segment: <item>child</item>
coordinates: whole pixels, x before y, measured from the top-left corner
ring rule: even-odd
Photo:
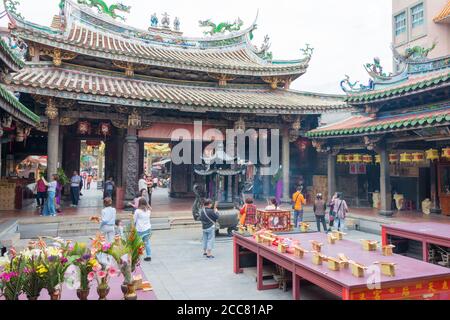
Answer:
[[[116,209],[112,207],[112,202],[113,202],[111,198],[105,198],[104,201],[104,207],[106,207],[102,210],[101,217],[101,221],[100,230],[104,235],[108,243],[113,243],[115,238],[115,229],[116,213]]]
[[[115,230],[115,234],[116,236],[120,236],[121,239],[123,239],[125,238],[124,233],[124,229],[123,222],[119,219],[118,218],[115,222],[115,226],[116,226]]]

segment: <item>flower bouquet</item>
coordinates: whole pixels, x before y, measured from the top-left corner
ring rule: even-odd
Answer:
[[[138,233],[134,225],[132,223],[127,231],[127,236],[124,243],[127,248],[129,253],[131,257],[131,266],[132,272],[135,272],[136,268],[139,264],[145,248],[144,243]]]
[[[18,300],[22,290],[25,279],[25,275],[24,271],[25,265],[25,261],[21,255],[17,256],[13,250],[12,252],[11,259],[7,256],[1,258],[0,265],[0,290],[1,294],[5,299],[10,301],[14,300]]]
[[[97,288],[97,292],[99,296],[99,300],[106,300],[106,298],[109,293],[110,288],[109,287],[109,282],[111,278],[119,276],[117,271],[113,266],[108,266],[104,268],[98,263],[88,275],[88,280],[91,281],[96,280],[98,285]]]
[[[28,249],[21,253],[25,261],[25,267],[24,271],[25,275],[25,278],[23,286],[23,291],[27,296],[28,300],[37,300],[39,297],[41,292],[45,287],[45,282],[41,274],[37,271],[41,269],[43,261],[42,251],[36,249],[32,250]]]
[[[80,300],[86,300],[89,295],[90,289],[90,283],[92,282],[92,278],[91,281],[88,276],[90,272],[92,272],[94,267],[95,267],[99,264],[85,243],[76,243],[67,254],[67,256],[73,259],[73,267],[77,268],[76,270],[72,268],[66,272],[66,279],[71,279],[76,278],[73,280],[77,285],[73,284],[73,288],[77,290],[77,295]],[[69,274],[75,275],[75,277],[70,278]]]

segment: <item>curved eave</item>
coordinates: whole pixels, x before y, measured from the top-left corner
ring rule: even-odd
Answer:
[[[14,71],[16,72],[20,70],[25,64],[20,58],[16,56],[14,52],[12,52],[8,45],[6,43],[3,39],[0,39],[0,57],[1,61],[10,71]]]
[[[36,66],[28,66],[18,73],[8,76],[6,80],[9,87],[13,90],[21,92],[46,96],[53,96],[67,99],[109,104],[185,111],[192,112],[211,112],[293,114],[319,114],[329,111],[337,111],[347,108],[346,104],[336,99],[309,95],[287,90],[271,90],[264,86],[236,86],[224,88],[205,84],[201,85],[190,83],[179,84],[156,82],[151,79],[130,79],[118,74],[97,72],[93,70],[88,71],[81,71],[51,67],[40,64]]]
[[[424,81],[420,81],[416,83],[413,83],[408,85],[395,87],[377,91],[360,94],[348,95],[346,101],[350,104],[354,105],[372,103],[392,100],[400,97],[413,95],[438,88],[448,87],[450,84],[450,69],[449,72],[441,76]]]
[[[0,85],[0,108],[17,120],[28,125],[35,127],[40,121],[40,117],[34,113],[17,100],[17,98],[2,85]]]
[[[285,65],[275,67],[267,63],[265,65],[258,65],[255,61],[255,66],[216,65],[203,63],[202,61],[190,61],[186,60],[182,61],[171,60],[167,57],[162,57],[159,59],[151,59],[131,53],[104,51],[106,50],[92,49],[77,45],[69,44],[59,36],[54,36],[44,33],[37,34],[28,30],[13,29],[12,33],[20,37],[24,40],[35,42],[49,47],[53,47],[83,55],[94,57],[133,63],[143,65],[177,69],[189,71],[199,71],[209,73],[222,73],[239,76],[255,76],[259,77],[272,76],[302,76],[307,70],[307,65],[301,64]],[[209,52],[206,50],[199,50],[202,52]]]
[[[335,139],[353,137],[358,137],[370,135],[375,135],[386,134],[396,132],[406,131],[439,126],[448,126],[450,123],[450,106],[441,110],[426,112],[423,114],[413,115],[405,118],[399,117],[394,117],[390,120],[381,122],[378,120],[371,121],[369,117],[362,118],[363,122],[358,123],[358,117],[352,117],[341,122],[343,124],[342,128],[339,128],[339,124],[331,124],[329,128],[325,127],[314,130],[307,133],[307,136],[311,138],[322,139]],[[356,119],[354,125],[350,127],[348,123],[352,124],[352,119]],[[365,124],[364,118],[367,122]]]

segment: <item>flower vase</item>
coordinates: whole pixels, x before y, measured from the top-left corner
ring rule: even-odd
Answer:
[[[61,300],[61,291],[59,290],[56,290],[49,292],[50,298],[50,300],[54,301]]]
[[[86,290],[80,289],[78,289],[77,292],[77,298],[78,296],[79,300],[84,301],[88,300],[88,297],[90,293],[90,289],[84,289]]]
[[[125,300],[137,300],[136,285],[135,281],[134,280],[131,284],[127,284],[127,292],[125,296]]]
[[[99,300],[107,300],[106,298],[108,295],[110,291],[110,288],[108,287],[104,288],[97,288],[97,292],[99,297]]]

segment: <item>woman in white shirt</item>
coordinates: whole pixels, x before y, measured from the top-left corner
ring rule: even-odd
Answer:
[[[58,180],[58,175],[52,175],[51,180],[52,181],[48,182],[43,178],[42,178],[44,183],[47,187],[47,200],[45,204],[45,206],[42,212],[43,217],[44,216],[56,216],[56,204],[55,199],[56,195],[56,191]]]
[[[140,197],[139,201],[139,205],[137,209],[134,214],[134,221],[138,234],[142,239],[145,245],[146,255],[145,261],[151,261],[151,253],[150,238],[152,234],[150,218],[151,216],[151,208],[148,203],[146,199]]]

